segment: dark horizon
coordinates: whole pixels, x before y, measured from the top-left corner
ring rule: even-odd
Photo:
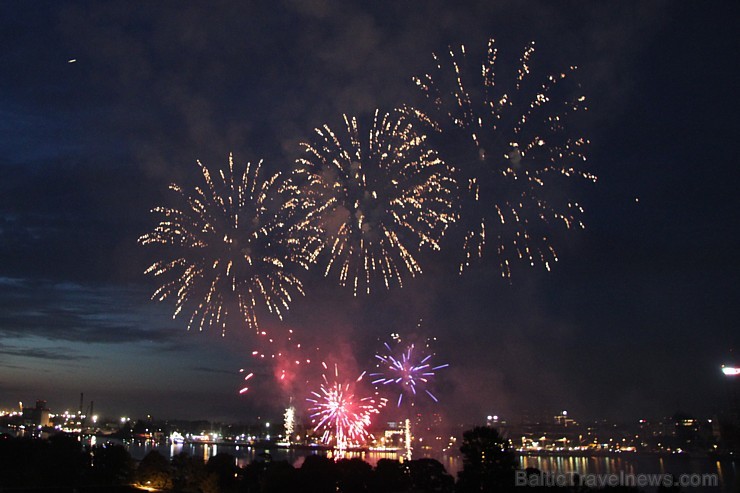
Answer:
[[[89,420],[93,417],[88,411],[93,403],[94,415],[98,417],[98,426],[104,423],[117,423],[123,417],[132,422],[151,420],[156,423],[190,422],[188,423],[207,422],[212,424],[242,426],[251,426],[266,422],[275,423],[282,427],[284,409],[275,408],[264,413],[256,412],[250,415],[239,416],[233,419],[224,419],[206,416],[194,416],[187,417],[174,414],[151,415],[153,414],[133,415],[111,411],[100,412],[96,401],[85,398],[82,414]],[[542,423],[547,424],[556,422],[554,418],[560,416],[564,410],[576,421],[579,426],[597,423],[612,423],[622,426],[635,425],[643,420],[652,423],[684,416],[703,421],[707,419],[713,421],[718,414],[704,415],[694,415],[679,409],[661,415],[651,416],[646,415],[638,419],[611,419],[599,416],[586,418],[575,416],[567,408],[560,410],[543,410],[534,412],[526,410],[510,415],[496,415],[496,423],[505,426]],[[382,428],[389,422],[397,422],[406,415],[394,411],[392,407],[384,408],[380,415],[373,420],[372,429]],[[462,431],[473,427],[485,425],[491,415],[483,415],[475,421],[457,422],[446,421],[443,426]],[[37,400],[46,402],[48,408],[53,414],[58,415],[68,412],[75,415],[79,410],[79,402],[73,405],[57,407],[41,398]],[[18,412],[18,404],[22,403],[24,409],[33,409],[37,401],[19,401],[14,408],[2,408],[2,411]],[[310,423],[311,419],[309,413],[302,413],[301,422],[305,424]],[[108,408],[103,401],[103,410]]]

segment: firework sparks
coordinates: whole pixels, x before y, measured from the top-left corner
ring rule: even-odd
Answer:
[[[464,257],[460,264],[460,273],[474,260],[483,256],[486,245],[491,245],[497,250],[502,276],[511,277],[511,259],[521,259],[533,265],[540,262],[549,270],[558,257],[548,237],[552,223],[562,223],[567,229],[584,226],[580,218],[584,211],[579,204],[562,198],[572,176],[595,182],[595,176],[580,169],[586,160],[585,150],[590,141],[582,137],[569,135],[567,127],[573,113],[587,110],[585,98],[579,86],[570,84],[574,68],[540,78],[533,76],[534,42],[527,46],[519,61],[519,69],[509,82],[495,72],[498,53],[494,41],[490,39],[483,62],[474,69],[467,69],[465,47],[451,49],[443,56],[434,55],[436,72],[412,79],[434,108],[427,113],[415,108],[406,108],[407,114],[444,133],[449,131],[461,137],[455,142],[463,147],[455,160],[446,159],[455,169],[464,192],[461,202],[466,232],[463,241]]]
[[[378,361],[378,371],[368,375],[373,378],[372,383],[379,386],[395,386],[400,389],[397,403],[400,408],[404,395],[408,395],[411,399],[415,398],[418,392],[422,392],[429,396],[434,402],[438,402],[437,398],[427,387],[437,371],[448,367],[449,364],[434,365],[432,362],[433,354],[428,354],[417,350],[414,344],[403,345],[398,337],[397,341],[398,349],[394,350],[388,343],[384,343],[387,354],[375,354]],[[430,347],[427,342],[426,347]]]
[[[371,416],[378,413],[380,408],[385,406],[386,400],[372,397],[357,398],[355,394],[356,384],[362,380],[364,373],[353,382],[340,383],[337,367],[335,365],[334,378],[331,383],[324,373],[323,377],[324,381],[319,392],[310,392],[314,396],[306,399],[311,405],[310,409],[314,430],[318,433],[322,433],[322,441],[327,444],[333,444],[338,452],[336,457],[341,457],[348,447],[364,443],[370,435],[368,429],[371,422]]]
[[[412,447],[413,437],[411,429],[411,421],[408,417],[404,421],[404,431],[403,436],[404,440],[404,456],[407,461],[412,460]]]
[[[295,409],[292,405],[285,409],[284,418],[284,427],[286,439],[287,442],[290,443],[292,435],[294,431],[295,427]]]
[[[295,337],[293,328],[284,331],[268,333],[264,330],[259,332],[260,337],[256,339],[257,344],[249,354],[252,360],[245,366],[254,369],[262,382],[274,377],[274,382],[285,394],[293,394],[298,390],[296,385],[305,381],[304,376],[308,368],[320,361],[320,348],[316,346],[299,342]],[[240,395],[246,393],[250,388],[244,387],[239,390]],[[250,372],[244,379],[248,380],[256,375]],[[240,369],[239,373],[246,373],[247,369]]]
[[[239,390],[239,394],[243,394],[245,393],[249,390],[249,386],[244,386]],[[254,374],[255,373],[251,372],[244,377],[245,382],[251,379],[254,375]],[[244,373],[246,371],[243,369],[239,369],[240,373]]]
[[[320,348],[316,346],[299,342],[295,337],[293,329],[289,329],[284,332],[263,337],[258,339],[261,344],[251,352],[251,356],[259,363],[271,365],[276,382],[283,390],[291,393],[295,391],[294,385],[303,373],[305,368],[319,361]]]
[[[367,140],[362,139],[357,119],[344,117],[347,133],[335,133],[326,125],[316,130],[317,137],[314,143],[304,143],[305,156],[299,159],[296,174],[304,183],[305,198],[313,206],[304,223],[322,229],[328,259],[325,269],[326,277],[333,270],[338,271],[340,285],[351,285],[355,296],[360,289],[369,293],[376,276],[387,289],[392,284],[402,285],[402,277],[407,274],[414,276],[422,272],[417,257],[422,248],[439,249],[439,242],[448,226],[455,218],[452,199],[455,183],[448,168],[435,151],[426,146],[426,136],[417,132],[408,119],[400,113],[379,115],[377,111]]]
[[[151,211],[163,217],[154,230],[140,237],[139,244],[164,246],[167,258],[153,263],[145,272],[165,280],[151,298],[160,301],[170,298],[175,300],[174,318],[183,312],[190,312],[188,329],[196,325],[201,330],[215,325],[225,331],[230,310],[236,306],[241,322],[258,331],[257,308],[261,305],[281,319],[295,294],[303,294],[302,284],[292,271],[297,265],[306,269],[316,256],[316,244],[311,228],[290,228],[286,221],[299,207],[295,188],[275,174],[264,181],[260,180],[261,161],[254,167],[249,162],[243,170],[237,170],[230,155],[228,168],[214,173],[198,161],[205,185],[196,187],[190,196],[176,183],[169,187],[179,195],[183,207],[158,207]]]

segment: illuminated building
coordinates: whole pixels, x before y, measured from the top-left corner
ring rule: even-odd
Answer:
[[[37,400],[34,408],[23,408],[23,420],[25,424],[37,427],[43,427],[50,426],[50,411],[46,406],[47,404],[45,400]]]

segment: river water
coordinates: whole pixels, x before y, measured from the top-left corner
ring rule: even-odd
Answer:
[[[625,454],[617,456],[582,457],[564,456],[519,456],[518,460],[521,468],[535,468],[546,474],[611,475],[658,475],[671,474],[677,477],[683,474],[716,475],[719,481],[719,486],[689,486],[681,489],[688,493],[740,493],[740,460],[716,460],[703,457],[692,457],[685,455],[662,456],[635,454]],[[325,451],[318,451],[226,445],[204,444],[187,444],[181,445],[146,442],[131,442],[126,445],[133,458],[139,460],[152,450],[156,450],[169,458],[182,452],[201,457],[206,461],[216,453],[227,453],[235,457],[236,465],[242,467],[256,460],[260,460],[265,452],[269,453],[273,460],[284,460],[299,468],[308,454],[325,454]],[[358,457],[374,466],[381,459],[398,459],[396,452],[370,452],[349,452],[346,457]],[[462,469],[462,459],[457,455],[441,455],[434,458],[440,461],[448,472],[454,476]],[[654,491],[655,488],[645,487],[644,491]]]

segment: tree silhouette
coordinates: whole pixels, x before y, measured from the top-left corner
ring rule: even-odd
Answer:
[[[235,486],[235,476],[238,470],[235,457],[233,455],[226,453],[218,453],[209,459],[205,467],[208,472],[217,476],[220,489],[225,492],[233,490]]]
[[[335,493],[337,480],[335,463],[330,459],[316,455],[309,455],[305,459],[299,471],[299,479],[303,493]]]
[[[60,433],[49,437],[46,444],[41,443],[42,454],[42,460],[38,465],[39,469],[34,472],[44,471],[43,475],[49,478],[56,478],[49,481],[55,486],[70,486],[75,484],[79,480],[87,459],[86,453],[83,453],[82,446],[77,437],[64,433]]]
[[[11,438],[0,440],[0,487],[7,488],[13,487],[36,488],[71,487],[78,483],[86,465],[89,461],[89,456],[83,452],[81,444],[76,438],[61,433],[44,440],[25,438]]]
[[[286,461],[275,461],[266,464],[262,485],[261,493],[293,493],[297,491],[303,491],[300,484],[297,480],[298,474],[294,467]]]
[[[91,483],[97,485],[119,485],[128,484],[133,476],[134,466],[134,462],[129,453],[123,446],[106,444],[107,445],[96,445],[90,449],[90,463],[91,467],[87,475]]]
[[[422,459],[413,460],[408,463],[412,485],[414,491],[434,493],[450,493],[454,491],[454,478],[447,473],[443,465],[437,460],[430,458],[420,458]]]
[[[372,467],[366,462],[358,458],[342,459],[336,462],[335,467],[337,474],[339,491],[346,493],[364,493],[368,491],[373,473]]]
[[[181,453],[173,457],[171,461],[173,474],[173,490],[179,492],[219,493],[220,489],[218,485],[218,476],[214,473],[210,473],[206,470],[206,466],[202,459],[192,456],[185,452]]]
[[[458,492],[485,492],[506,490],[513,487],[514,472],[516,468],[516,461],[513,453],[509,450],[508,443],[498,432],[494,427],[477,427],[464,432],[462,445],[460,449],[463,456],[463,469],[458,476]]]
[[[172,473],[170,465],[166,458],[156,450],[152,450],[143,458],[138,467],[136,476],[139,483],[144,486],[159,489],[168,489],[173,486]]]
[[[404,492],[408,490],[411,484],[409,475],[405,466],[396,460],[388,459],[380,459],[377,463],[373,479],[373,487],[371,490],[378,493],[393,493]]]

